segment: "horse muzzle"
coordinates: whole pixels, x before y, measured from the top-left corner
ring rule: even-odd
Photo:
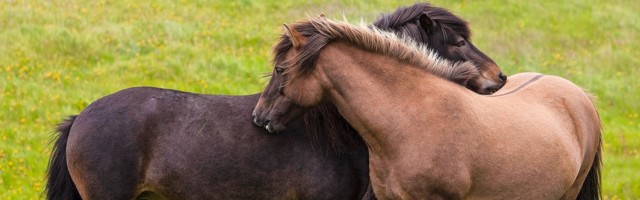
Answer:
[[[254,114],[253,117],[253,123],[258,126],[261,127],[265,128],[269,133],[273,133],[281,131],[285,128],[275,121],[265,118],[258,117],[258,116]]]
[[[477,79],[471,81],[471,85],[470,89],[480,94],[487,95],[493,94],[494,93],[500,89],[505,85],[507,78],[507,76],[501,72],[497,75],[497,76],[492,78],[488,78],[484,75]]]

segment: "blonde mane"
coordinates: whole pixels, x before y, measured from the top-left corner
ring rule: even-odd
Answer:
[[[302,72],[311,70],[315,64],[317,56],[322,47],[331,42],[344,42],[352,44],[365,50],[387,55],[396,58],[403,63],[418,67],[434,75],[463,84],[468,80],[479,75],[477,68],[470,62],[451,62],[438,56],[434,51],[416,42],[408,37],[398,36],[396,34],[368,26],[363,23],[359,25],[353,25],[345,21],[335,21],[322,17],[309,19],[310,20],[294,24],[292,28],[308,38],[307,43],[299,54],[291,62],[301,68]],[[291,43],[285,44],[281,44],[289,39],[285,34],[282,39],[280,44],[276,47],[276,64],[282,56],[290,47]]]

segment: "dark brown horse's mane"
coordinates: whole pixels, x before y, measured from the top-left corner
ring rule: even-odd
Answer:
[[[310,135],[313,143],[325,145],[336,152],[343,153],[350,151],[350,147],[358,146],[357,142],[363,142],[357,132],[340,114],[333,104],[327,103],[323,103],[314,107],[307,111],[303,118],[307,133]]]
[[[386,15],[382,15],[374,22],[374,26],[383,30],[392,31],[398,34],[409,36],[419,43],[428,43],[427,32],[421,27],[419,18],[422,14],[426,14],[430,19],[439,24],[445,36],[445,40],[454,38],[452,35],[459,34],[467,40],[470,40],[471,32],[467,22],[452,13],[446,9],[432,6],[427,3],[417,3],[411,6],[399,8],[393,13]],[[454,41],[446,41],[449,42],[456,42]]]
[[[476,67],[469,62],[459,63],[453,63],[439,57],[435,52],[423,45],[418,44],[407,36],[403,37],[372,27],[352,25],[345,22],[336,22],[322,17],[296,23],[289,27],[306,38],[306,42],[294,58],[286,58],[286,54],[293,46],[287,34],[282,35],[279,42],[274,48],[274,65],[287,68],[284,74],[288,74],[292,77],[310,72],[314,66],[321,49],[329,43],[337,41],[346,42],[360,47],[366,50],[385,54],[397,58],[402,62],[418,67],[432,74],[458,83],[462,85],[468,80],[478,75]],[[318,141],[327,141],[333,149],[339,152],[347,151],[346,147],[355,142],[361,142],[356,132],[339,113],[332,104],[323,104],[308,110],[304,117],[305,125],[308,133]]]

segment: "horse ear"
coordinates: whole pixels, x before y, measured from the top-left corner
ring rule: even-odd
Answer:
[[[436,25],[435,21],[434,21],[425,13],[424,13],[420,15],[419,20],[420,24],[425,31],[429,34],[435,31]]]
[[[294,30],[289,28],[286,24],[283,24],[286,30],[286,34],[288,35],[293,47],[297,49],[300,48],[303,43],[304,39],[302,35],[298,32]]]

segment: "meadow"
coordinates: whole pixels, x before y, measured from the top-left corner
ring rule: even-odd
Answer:
[[[125,88],[137,86],[153,86],[199,93],[237,95],[259,93],[268,79],[260,77],[271,70],[271,48],[283,30],[281,25],[324,13],[330,18],[347,18],[354,22],[372,22],[381,13],[388,13],[398,7],[410,5],[416,1],[339,1],[335,0],[279,1],[226,0],[210,1],[155,1],[148,3],[130,0],[78,0],[43,1],[0,0],[0,199],[41,199],[55,125],[67,116],[77,114],[94,100]],[[597,104],[603,124],[604,153],[603,190],[606,199],[640,199],[640,58],[640,15],[637,11],[640,1],[629,0],[495,1],[455,1],[433,0],[432,4],[447,8],[470,22],[473,33],[472,39],[475,45],[496,61],[506,74],[532,71],[562,76],[585,88],[597,97]]]

